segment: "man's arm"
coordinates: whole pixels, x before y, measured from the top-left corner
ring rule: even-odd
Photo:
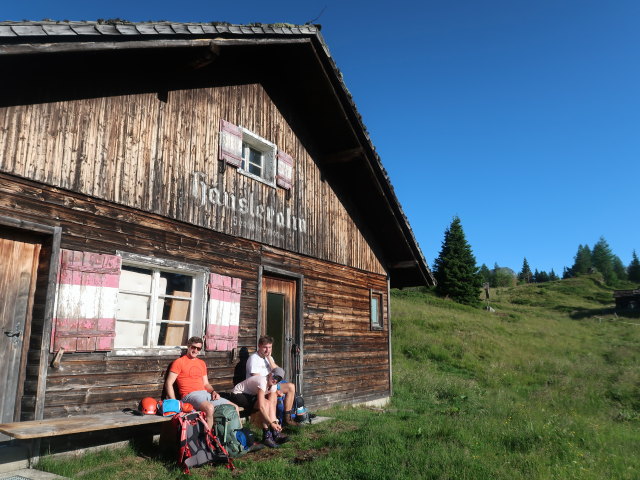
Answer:
[[[269,363],[271,370],[278,367],[278,366],[275,362],[272,356],[269,356],[267,359]]]
[[[217,393],[216,393],[214,389],[210,383],[207,375],[204,375],[203,378],[204,389],[211,394],[212,398],[213,401],[218,400],[221,396]]]
[[[170,371],[167,376],[165,383],[165,390],[167,395],[169,399],[174,399],[176,398],[173,386],[177,378],[178,374],[174,372]]]
[[[276,431],[281,432],[282,428],[276,420],[276,418],[271,418],[271,414],[270,402],[266,395],[264,390],[259,389],[257,397],[258,397],[258,408],[264,419],[265,424],[266,423]]]

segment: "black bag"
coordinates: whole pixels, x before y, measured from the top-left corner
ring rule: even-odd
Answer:
[[[292,419],[299,423],[302,423],[308,420],[311,424],[311,417],[304,404],[304,400],[301,394],[296,393],[293,404],[292,413],[291,415]]]

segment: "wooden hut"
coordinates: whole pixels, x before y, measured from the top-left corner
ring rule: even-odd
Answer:
[[[209,377],[217,390],[231,389],[241,347],[253,351],[261,333],[276,336],[275,355],[311,407],[385,400],[391,395],[391,365],[389,288],[435,283],[374,147],[317,26],[79,22],[0,22],[0,285],[2,330],[0,356],[2,422],[112,411],[133,406],[144,396],[160,397],[167,365],[180,355],[189,335],[205,335]]]

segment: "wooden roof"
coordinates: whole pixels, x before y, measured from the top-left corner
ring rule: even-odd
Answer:
[[[244,25],[156,22],[145,23],[109,22],[44,22],[0,22],[0,66],[5,84],[0,94],[0,105],[24,104],[51,100],[52,90],[62,99],[95,95],[96,90],[103,90],[105,95],[224,84],[260,82],[286,117],[330,184],[354,218],[390,274],[392,287],[434,285],[435,281],[352,98],[332,57],[317,25]]]

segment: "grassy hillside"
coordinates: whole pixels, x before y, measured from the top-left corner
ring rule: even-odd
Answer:
[[[394,397],[390,406],[383,410],[375,409],[337,408],[324,412],[335,420],[302,429],[279,451],[265,450],[236,461],[238,468],[233,474],[220,467],[206,467],[195,471],[190,478],[307,479],[525,479],[638,479],[640,475],[640,320],[615,318],[611,312],[612,292],[592,276],[537,285],[527,285],[492,292],[491,304],[496,313],[470,308],[417,291],[392,292]],[[48,470],[74,478],[182,478],[180,471],[153,453],[130,450],[87,456],[72,462],[47,459],[43,462]]]
[[[593,276],[548,283],[514,287],[492,292],[491,305],[497,312],[479,312],[423,293],[397,292],[393,297],[396,406],[402,409],[413,409],[419,416],[431,455],[430,468],[435,474],[430,478],[578,478],[640,478],[640,461],[637,454],[640,450],[640,321],[617,318],[612,314],[612,292]],[[459,477],[454,472],[458,468],[467,473]]]

